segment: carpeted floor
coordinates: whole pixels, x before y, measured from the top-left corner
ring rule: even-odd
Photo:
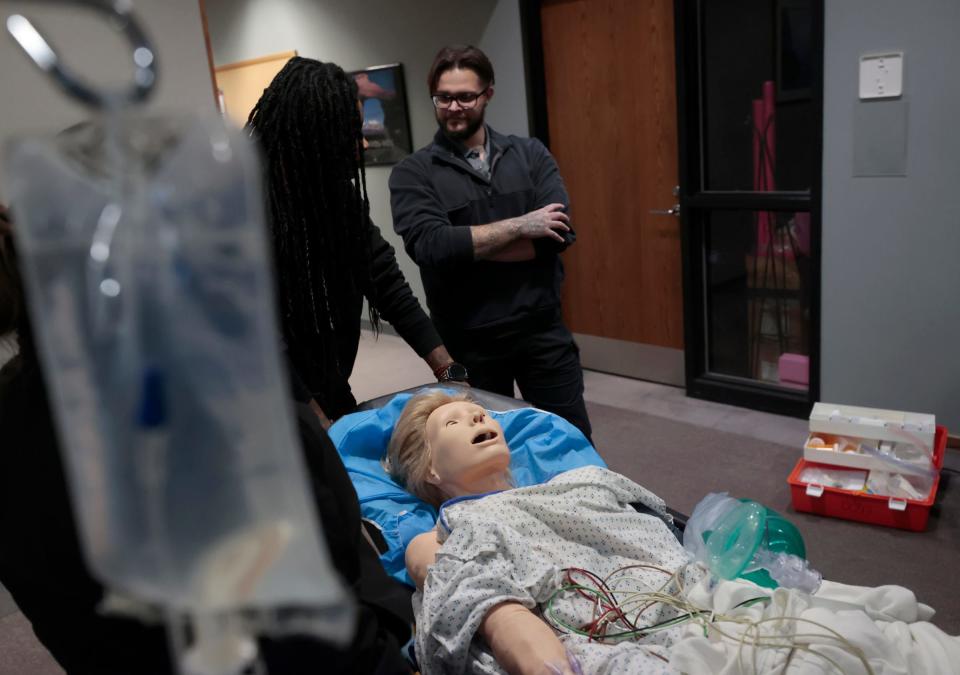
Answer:
[[[960,571],[960,494],[955,473],[945,472],[941,478],[941,487],[925,533],[914,533],[796,512],[790,506],[790,494],[786,479],[799,457],[798,449],[664,418],[588,402],[596,446],[612,470],[620,472],[661,496],[672,507],[688,515],[701,497],[710,492],[725,491],[733,496],[753,499],[787,516],[802,531],[811,565],[832,581],[871,586],[897,584],[913,589],[919,600],[937,609],[933,622],[951,635],[960,634],[960,586],[953,575]]]
[[[0,675],[64,675],[63,669],[59,667],[52,657],[37,640],[27,619],[19,611],[0,618]]]

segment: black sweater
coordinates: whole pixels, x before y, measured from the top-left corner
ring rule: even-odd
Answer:
[[[393,247],[385,241],[376,225],[368,220],[368,233],[372,258],[372,273],[375,295],[374,307],[419,356],[424,357],[443,342],[429,318],[414,295],[397,263]],[[359,292],[351,300],[355,307],[351,314],[357,318],[349,331],[341,331],[336,337],[340,371],[327,383],[311,382],[303,371],[298,372],[295,365],[298,360],[295,344],[287,344],[287,351],[292,365],[294,397],[300,402],[306,403],[312,396],[332,420],[353,410],[356,405],[348,381],[353,369],[359,345],[364,295]]]
[[[453,143],[438,131],[433,143],[400,162],[390,176],[391,204],[395,230],[403,239],[406,251],[419,266],[432,318],[441,330],[459,331],[511,325],[539,312],[559,308],[563,268],[558,254],[575,241],[575,231],[566,232],[562,243],[546,238],[534,239],[535,259],[521,262],[495,262],[475,259],[469,225],[483,225],[525,214],[552,203],[568,204],[568,197],[555,160],[539,140],[502,135],[487,127],[491,142],[491,174],[489,178],[472,168]]]

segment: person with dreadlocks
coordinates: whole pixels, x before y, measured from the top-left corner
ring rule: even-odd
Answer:
[[[265,165],[267,212],[278,284],[278,306],[297,400],[311,403],[325,425],[357,406],[348,382],[358,352],[363,298],[368,299],[370,323],[378,332],[381,317],[389,322],[441,380],[465,380],[465,370],[456,368],[433,325],[412,292],[396,262],[395,253],[370,219],[363,161],[362,119],[356,82],[337,65],[296,56],[277,74],[250,114],[246,127],[262,146]]]

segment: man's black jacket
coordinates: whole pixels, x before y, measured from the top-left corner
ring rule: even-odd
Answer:
[[[432,143],[399,163],[390,176],[391,203],[395,230],[403,239],[406,251],[419,266],[432,318],[438,328],[458,331],[507,325],[539,312],[559,308],[563,268],[558,254],[576,240],[573,230],[564,234],[563,244],[547,238],[535,239],[536,258],[525,262],[494,262],[475,259],[469,225],[482,225],[522,215],[552,203],[568,204],[568,197],[555,160],[539,140],[501,135],[487,127],[491,140],[490,179],[471,167],[459,149],[439,131]]]

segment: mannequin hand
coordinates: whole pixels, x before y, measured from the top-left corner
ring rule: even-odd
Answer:
[[[542,208],[528,213],[515,219],[517,235],[521,238],[534,239],[548,237],[560,242],[565,241],[559,232],[566,232],[570,230],[569,224],[569,217],[563,210],[565,206],[559,203],[553,203]]]
[[[518,602],[506,601],[490,609],[481,624],[479,632],[489,646],[494,657],[502,668],[512,675],[581,675],[583,671],[575,670],[570,663],[570,656],[565,647],[553,631],[542,619]]]
[[[545,663],[546,672],[550,675],[584,675],[581,665],[574,655],[565,649],[567,659],[567,663],[563,663],[551,662]]]

